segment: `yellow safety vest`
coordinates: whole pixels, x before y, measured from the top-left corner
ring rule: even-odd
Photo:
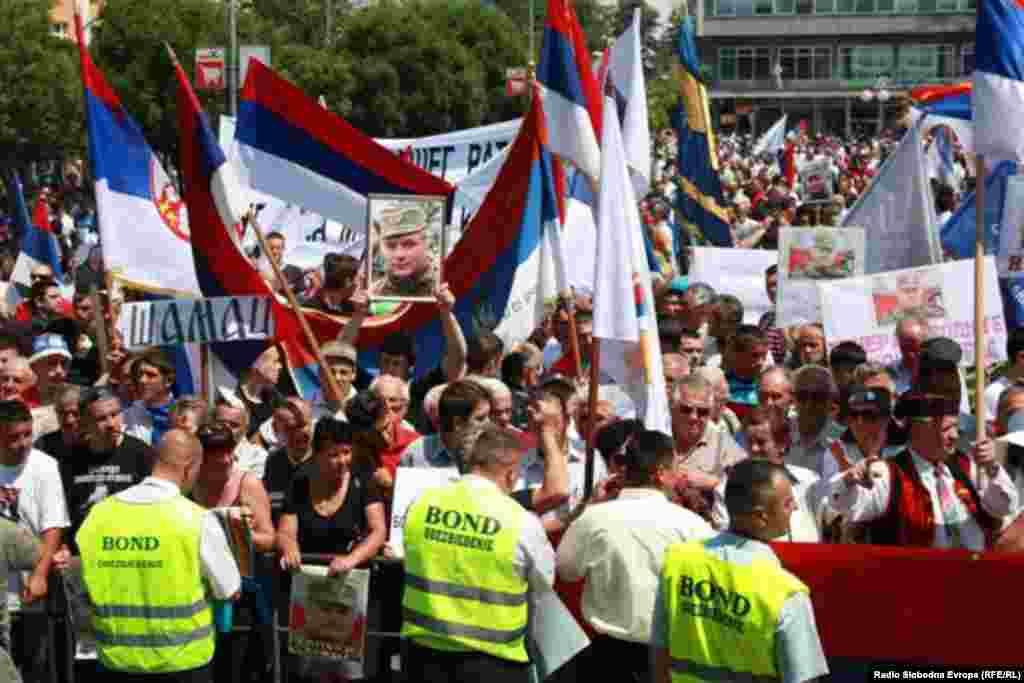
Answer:
[[[726,562],[707,550],[704,541],[672,545],[667,551],[662,576],[662,588],[670,621],[669,646],[673,683],[692,683],[698,681],[741,681],[755,683],[780,680],[776,659],[776,630],[783,604],[792,595],[799,592],[809,593],[808,587],[769,558],[744,565]]]
[[[497,488],[462,480],[445,487],[425,492],[408,511],[404,531],[405,559],[405,582],[402,635],[413,638],[421,645],[447,651],[480,651],[499,658],[519,662],[529,662],[525,646],[528,612],[527,600],[528,584],[514,569],[514,558],[526,511]]]
[[[76,536],[82,559],[83,582],[95,610],[93,619],[100,663],[112,671],[150,673],[169,673],[202,667],[212,660],[215,640],[211,607],[207,601],[200,566],[200,543],[203,509],[180,495],[167,501],[150,504],[130,504],[111,497],[94,506]]]

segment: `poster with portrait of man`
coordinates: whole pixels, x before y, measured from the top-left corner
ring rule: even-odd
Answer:
[[[445,197],[429,195],[417,196],[369,194],[368,199],[368,234],[369,258],[367,263],[369,296],[374,300],[416,302],[432,302],[441,278],[441,266],[445,249]]]
[[[849,227],[840,229],[824,226],[784,228],[780,231],[778,255],[778,287],[776,301],[776,324],[785,327],[822,321],[816,282],[840,279],[864,274],[865,266],[866,238],[864,229]]]

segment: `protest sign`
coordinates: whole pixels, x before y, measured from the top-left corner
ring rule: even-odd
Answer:
[[[370,580],[370,570],[358,569],[328,577],[327,567],[303,565],[298,573],[293,576],[290,609],[289,636],[289,652],[300,657],[303,676],[331,672],[344,674],[348,679],[363,679],[366,644],[367,615]]]
[[[419,167],[453,184],[457,184],[465,177],[473,173],[512,143],[518,132],[523,120],[515,119],[509,121],[431,136],[405,139],[375,139],[377,143],[397,154],[411,148],[412,160]]]
[[[804,228],[784,228],[780,230],[778,257],[779,274],[776,307],[776,324],[781,327],[817,322],[821,319],[816,282],[823,280],[830,280],[865,274],[865,231],[861,228],[808,227]]]
[[[446,197],[427,195],[415,196],[371,194],[367,196],[368,202],[367,228],[369,252],[368,285],[370,297],[376,300],[432,302],[441,277],[441,264],[445,254],[445,242],[447,235],[444,222]]]
[[[191,342],[202,343],[248,341],[272,338],[274,334],[271,298],[245,296],[199,299],[176,299],[146,302],[134,302],[123,305],[117,327],[128,349],[181,344]]]
[[[457,468],[431,468],[399,467],[396,472],[394,494],[392,505],[392,518],[388,544],[397,557],[404,557],[404,538],[403,534],[406,514],[413,502],[425,491],[441,487],[458,479],[459,475]]]
[[[89,600],[82,577],[81,564],[76,564],[65,569],[60,573],[68,605],[68,617],[74,634],[75,650],[74,659],[79,660],[97,660],[97,647],[93,624],[93,609]]]
[[[808,162],[801,166],[799,170],[801,199],[803,203],[823,203],[831,201],[834,193],[834,189],[831,160],[821,158]]]
[[[997,263],[1000,277],[1016,280],[1024,278],[1024,176],[1012,175],[1007,177],[1003,217],[999,234],[999,242]]]
[[[765,287],[765,270],[778,262],[778,252],[774,250],[756,250],[725,248],[696,247],[691,250],[691,263],[689,273],[689,282],[706,282],[719,293],[730,294],[740,299],[744,308],[744,323],[757,324],[762,316],[774,308],[767,295]]]
[[[892,364],[901,358],[894,330],[901,319],[912,316],[926,318],[932,335],[950,337],[963,348],[962,365],[972,365],[975,361],[973,260],[962,260],[935,265],[819,283],[818,288],[826,337],[830,349],[840,342],[850,340],[860,343],[872,362]],[[984,265],[984,295],[986,299],[986,361],[992,363],[1006,359],[1006,327],[1000,302],[995,260],[987,256]]]

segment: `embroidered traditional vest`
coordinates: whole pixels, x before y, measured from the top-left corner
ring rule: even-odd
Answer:
[[[933,547],[936,522],[930,493],[925,487],[913,462],[909,450],[904,450],[896,456],[886,461],[890,471],[891,489],[889,506],[885,515],[871,524],[871,539],[874,544],[922,547]],[[954,493],[984,532],[987,548],[991,546],[1001,523],[982,508],[977,490],[966,474],[969,470],[969,462],[966,456],[958,452],[955,458],[947,463],[954,480]]]

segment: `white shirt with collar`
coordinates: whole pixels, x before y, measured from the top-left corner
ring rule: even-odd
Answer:
[[[797,507],[791,512],[789,533],[780,539],[793,542],[804,542],[813,543],[820,542],[820,527],[821,511],[823,503],[819,476],[815,472],[803,467],[787,464],[783,465],[789,475]],[[730,518],[724,500],[727,477],[723,477],[721,481],[714,491],[714,501],[711,515],[715,526],[720,529],[729,528]]]
[[[892,487],[889,466],[874,479],[872,489],[866,489],[858,484],[840,480],[832,496],[831,504],[838,511],[846,515],[851,522],[870,522],[883,517],[889,509]],[[945,523],[940,504],[936,465],[924,459],[911,450],[911,458],[923,485],[931,498],[935,523],[935,536],[932,548],[953,548],[953,536]],[[1017,506],[1017,491],[1005,469],[1000,465],[997,473],[979,493],[981,507],[993,517],[1002,518],[1014,511]],[[951,493],[954,503],[953,520],[959,529],[960,547],[977,551],[986,550],[986,541],[984,531],[955,494],[953,475],[943,463],[940,467],[942,480]]]
[[[207,511],[202,518],[200,548],[200,558],[201,572],[209,585],[214,598],[223,600],[231,597],[241,589],[241,579],[237,564],[231,551],[224,530],[212,512]],[[180,489],[172,482],[153,477],[147,477],[142,482],[115,495],[117,499],[125,503],[143,506],[170,500],[181,495]]]
[[[153,421],[144,404],[140,401],[135,401],[123,411],[124,429],[124,433],[137,438],[151,446],[156,446],[152,443],[153,433]]]
[[[555,509],[543,514],[540,518],[545,521],[566,518],[584,499],[586,451],[578,447],[570,441],[568,449],[569,498],[567,502]],[[544,483],[544,461],[536,448],[528,450],[521,462],[520,475],[515,486],[515,490],[538,488]],[[593,484],[595,488],[599,482],[608,478],[608,472],[603,457],[594,451],[594,465]]]
[[[811,470],[820,476],[824,470],[826,457],[831,455],[830,451],[832,442],[840,436],[845,429],[829,417],[810,443],[801,442],[797,423],[794,421],[791,432],[794,436],[794,442],[787,451],[785,455],[785,461],[800,467]]]
[[[709,538],[715,534],[710,525],[691,511],[670,502],[661,491],[644,488],[624,488],[617,499],[588,507],[584,513],[570,525],[558,548],[557,563],[559,576],[568,582],[586,578],[582,607],[585,618],[598,632],[617,639],[646,644],[651,637],[651,618],[665,551],[671,544]]]
[[[262,479],[264,474],[266,461],[268,456],[267,450],[258,445],[253,443],[247,439],[243,439],[236,447],[234,453],[235,458],[238,465],[244,471],[249,472]]]

